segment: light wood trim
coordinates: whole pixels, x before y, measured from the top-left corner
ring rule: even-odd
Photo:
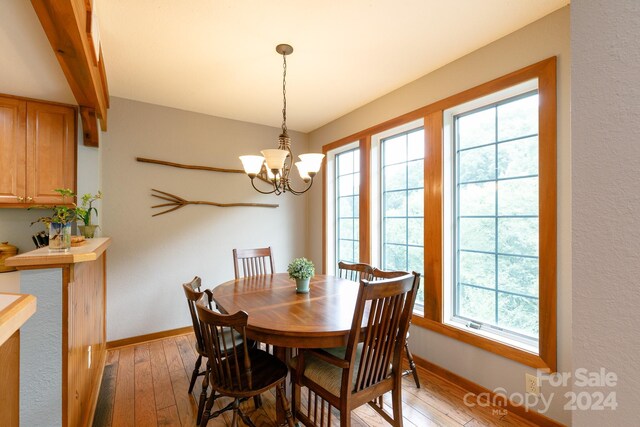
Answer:
[[[193,332],[193,325],[184,327],[136,336],[112,341],[107,342],[106,346],[108,350],[119,348],[126,347],[143,343],[155,341],[170,337],[185,335]]]
[[[2,293],[0,295],[17,296],[19,297],[0,311],[0,346],[19,329],[36,311],[36,296],[25,294],[18,294]]]
[[[96,112],[93,108],[80,106],[80,116],[82,123],[83,137],[83,141],[85,146],[95,147],[99,146]]]
[[[371,244],[370,239],[371,217],[371,187],[370,183],[371,155],[371,135],[360,140],[359,146],[360,152],[360,174],[359,197],[359,262],[369,264],[371,261]]]
[[[443,171],[443,139],[442,130],[443,120],[442,111],[437,111],[424,116],[425,155],[424,166],[424,245],[425,249],[424,254],[424,317],[437,322],[442,321],[443,285],[442,273],[443,265]]]
[[[20,331],[16,330],[9,338],[0,345],[0,426],[7,427],[19,427],[20,423],[19,421],[20,381]]]
[[[88,14],[86,3],[72,0],[57,0],[53,2],[44,0],[32,0],[32,4],[72,91],[79,105],[94,109],[100,121],[102,130],[106,132],[107,122],[107,101],[106,84],[101,81],[106,75],[100,71],[105,62],[97,63],[93,60],[92,48],[86,29],[86,22]],[[97,131],[95,126],[87,125],[84,130]],[[98,141],[98,135],[91,135],[90,141]]]
[[[8,266],[13,266],[19,269],[36,268],[52,268],[57,266],[94,261],[98,259],[111,244],[111,239],[107,237],[88,239],[85,245],[77,247],[73,247],[66,253],[49,252],[48,247],[38,249],[9,258],[4,262]]]
[[[416,365],[443,379],[477,395],[483,393],[487,393],[491,397],[491,402],[500,401],[504,403],[504,408],[510,412],[515,414],[522,418],[542,427],[562,427],[565,425],[541,414],[534,409],[528,410],[524,406],[515,404],[510,400],[505,400],[499,397],[492,391],[482,386],[418,356],[413,355]]]
[[[554,373],[557,368],[557,170],[556,141],[557,131],[556,58],[554,57],[545,63],[539,74],[539,124],[539,197],[540,201],[539,222],[539,306],[540,356]]]

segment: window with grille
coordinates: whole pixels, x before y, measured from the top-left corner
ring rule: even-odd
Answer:
[[[453,229],[452,250],[452,320],[465,323],[469,327],[507,336],[518,341],[537,343],[539,332],[539,264],[538,251],[539,241],[538,118],[538,91],[533,90],[453,115],[452,174]]]
[[[381,227],[381,263],[384,270],[416,271],[422,275],[424,270],[424,130],[419,128],[380,139],[381,154]],[[415,303],[420,306],[424,303],[423,287],[421,287]]]
[[[360,168],[359,149],[355,148],[335,155],[335,191],[336,199],[335,203],[336,213],[336,263],[340,261],[351,262],[359,262],[359,202]]]

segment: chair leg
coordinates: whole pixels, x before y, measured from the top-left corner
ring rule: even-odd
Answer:
[[[256,409],[260,408],[262,405],[261,395],[257,395],[253,397],[254,403]]]
[[[396,383],[392,391],[392,397],[393,417],[394,425],[398,427],[402,427],[403,423],[402,412],[401,381],[401,378],[397,378]]]
[[[276,389],[276,393],[278,398],[280,399],[281,405],[284,411],[285,415],[285,419],[287,423],[288,427],[294,427],[294,421],[290,406],[285,392],[284,385],[284,381],[279,383]]]
[[[414,361],[408,345],[408,341],[405,341],[405,350],[407,357],[410,369],[411,369],[415,383],[417,388],[420,388],[420,383],[417,369],[416,365]]]
[[[236,398],[233,403],[233,414],[232,418],[231,427],[237,427],[238,425],[238,412],[239,408],[238,407],[239,403],[239,399]],[[203,427],[205,426],[200,426]]]
[[[200,427],[206,427],[207,424],[210,418],[211,412],[214,402],[216,398],[215,393],[216,392],[212,390],[212,392],[206,403],[206,405],[203,413],[200,420]]]
[[[209,379],[208,364],[207,366],[207,371],[204,376],[202,384],[202,389],[199,400],[197,413],[197,417],[196,424],[200,424],[202,417],[206,400],[206,396],[209,383]],[[212,399],[215,399],[214,395],[216,394],[212,390]]]
[[[199,371],[201,364],[202,360],[202,356],[198,354],[198,357],[196,361],[194,370],[193,370],[192,374],[188,391],[188,393],[192,393]]]

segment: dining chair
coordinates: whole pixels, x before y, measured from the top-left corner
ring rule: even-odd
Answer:
[[[196,305],[206,349],[209,359],[209,372],[207,376],[213,391],[206,404],[200,423],[200,427],[205,427],[211,417],[217,416],[221,411],[211,412],[216,393],[223,396],[231,397],[235,400],[226,406],[233,408],[232,427],[238,426],[238,417],[247,425],[255,427],[250,418],[244,414],[239,406],[240,401],[257,396],[272,388],[276,387],[276,396],[285,412],[285,418],[289,427],[294,427],[292,415],[284,389],[284,384],[288,371],[286,365],[276,357],[255,347],[241,346],[236,345],[236,340],[232,340],[229,345],[224,338],[224,334],[229,334],[246,343],[246,327],[248,323],[248,313],[241,311],[229,315],[219,314],[207,308],[205,302],[200,302]]]
[[[406,376],[412,374],[417,388],[421,387],[418,373],[417,368],[408,344],[410,333],[408,329],[407,332],[404,347],[409,366],[410,369],[404,371],[402,376]],[[408,273],[401,271],[387,271],[381,270],[377,268],[373,268],[372,273],[371,271],[372,280],[379,280],[392,278],[399,277]],[[411,320],[409,320],[409,325],[411,324]]]
[[[233,249],[234,269],[236,279],[243,277],[249,277],[259,275],[270,274],[275,273],[275,266],[273,257],[271,247],[266,248],[248,249]]]
[[[346,347],[327,349],[300,350],[300,354],[289,362],[294,388],[292,395],[294,416],[306,426],[331,425],[332,407],[340,411],[340,427],[350,426],[351,411],[364,404],[368,404],[380,414],[386,421],[395,426],[402,426],[402,380],[401,359],[402,347],[412,313],[420,278],[417,272],[398,277],[376,281],[361,280],[353,320]],[[383,408],[381,395],[392,391],[393,416],[389,415]],[[301,387],[307,387],[307,414],[301,410]],[[366,334],[362,325],[366,325]],[[321,402],[318,409],[318,397]]]
[[[205,375],[205,381],[203,381],[203,385],[198,407],[197,416],[197,422],[200,422],[207,391],[206,380],[207,365],[204,370],[200,371],[202,359],[207,357],[205,346],[196,307],[196,303],[203,298],[207,298],[206,304],[210,304],[210,301],[206,295],[201,289],[201,278],[196,276],[189,282],[182,285],[187,301],[192,322],[194,333],[196,340],[196,349],[198,356],[196,360],[194,369],[191,376],[188,393],[192,393],[196,381],[198,376]]]
[[[371,280],[372,277],[373,267],[368,264],[364,263],[349,263],[341,261],[338,264],[338,274],[340,278],[342,278],[353,281],[358,282],[362,279]]]
[[[208,379],[206,374],[209,368],[207,360],[204,371],[200,371],[203,358],[208,358],[196,306],[198,304],[202,304],[211,309],[213,301],[211,292],[208,290],[201,291],[201,277],[195,276],[191,281],[182,285],[187,301],[192,322],[194,333],[196,340],[196,349],[198,356],[196,360],[194,369],[191,376],[188,393],[192,393],[196,381],[198,376],[204,376],[203,383],[198,405],[197,418],[197,423],[199,423],[203,412],[205,402],[207,397],[208,385]],[[228,334],[225,337],[228,346],[231,344],[231,340],[236,340],[235,345],[241,345],[242,342],[232,335]],[[257,399],[255,403],[257,407],[262,403]]]

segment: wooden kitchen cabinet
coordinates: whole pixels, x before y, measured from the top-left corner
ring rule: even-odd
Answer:
[[[23,99],[15,97],[0,96],[0,207],[27,207],[39,205],[63,204],[62,197],[52,190],[59,188],[68,188],[76,192],[76,109],[71,106]]]

